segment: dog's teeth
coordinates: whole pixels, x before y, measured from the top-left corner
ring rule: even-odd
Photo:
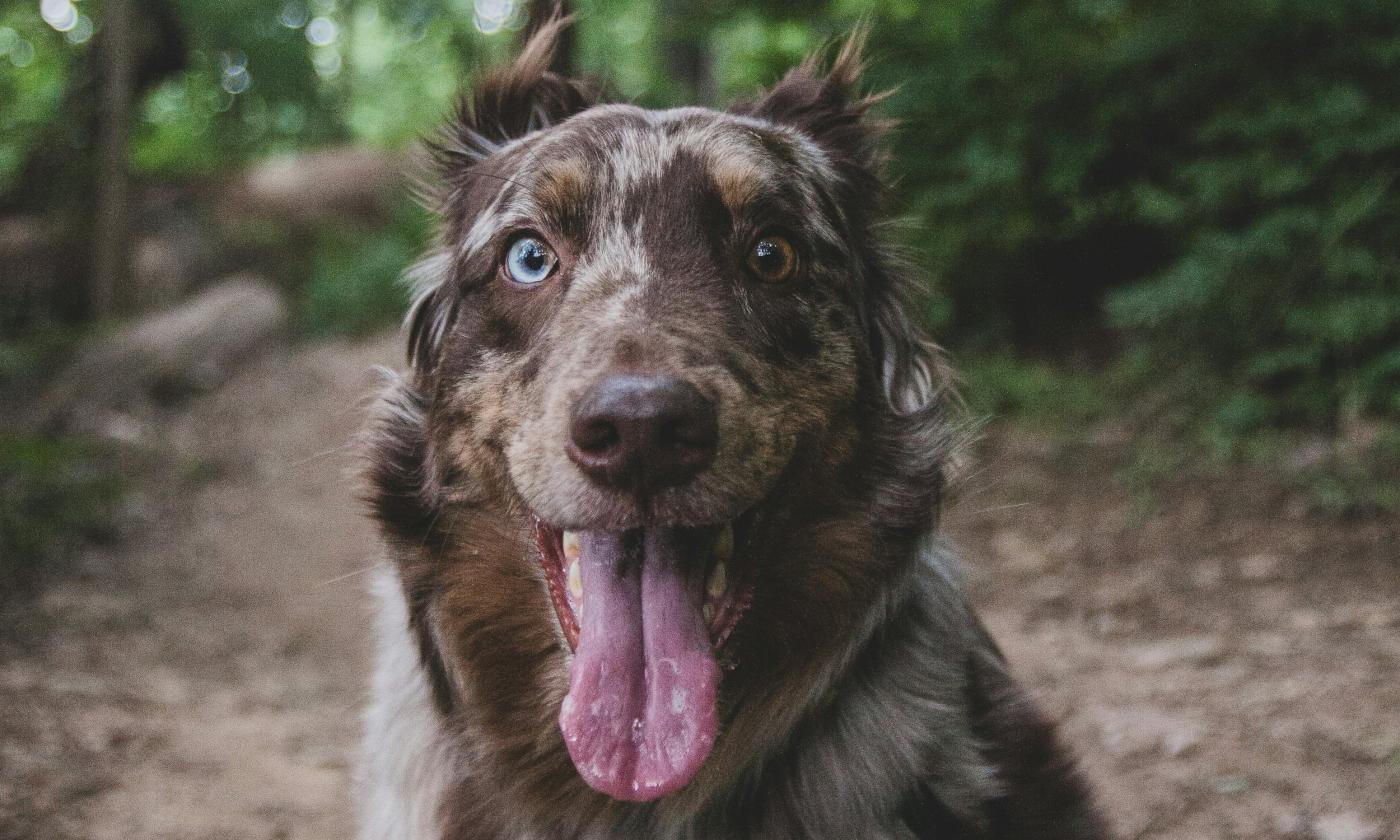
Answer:
[[[583,593],[583,588],[581,578],[580,565],[577,561],[569,563],[567,570],[567,585],[570,597],[577,603],[581,601]]]
[[[717,599],[723,596],[727,588],[727,573],[726,564],[722,559],[716,561],[707,581],[706,590],[709,596]]]
[[[734,548],[734,533],[732,524],[724,527],[717,536],[714,548],[714,555],[718,562],[723,563],[728,561],[732,556]]]
[[[581,544],[577,532],[565,530],[562,536],[562,547],[564,556],[568,561],[577,561],[581,555]]]

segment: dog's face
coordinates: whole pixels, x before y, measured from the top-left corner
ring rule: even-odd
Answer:
[[[444,240],[415,311],[411,349],[427,408],[428,468],[443,483],[468,482],[496,508],[530,524],[537,545],[518,560],[544,579],[538,596],[551,604],[570,673],[558,720],[574,767],[589,785],[618,800],[656,800],[685,786],[705,764],[723,723],[724,669],[741,656],[728,643],[752,613],[762,632],[802,635],[802,616],[782,614],[784,599],[822,605],[803,573],[782,525],[854,505],[868,490],[860,464],[901,409],[924,405],[934,384],[927,347],[905,321],[889,270],[870,241],[878,191],[868,101],[850,98],[857,64],[853,50],[823,79],[808,65],[756,102],[727,113],[697,108],[655,112],[624,105],[593,105],[581,85],[543,72],[548,46],[536,40],[515,67],[485,85],[440,153],[449,187],[441,196]]]
[[[472,464],[493,459],[530,511],[554,528],[621,531],[655,525],[694,527],[725,525],[767,495],[802,437],[822,434],[856,393],[861,350],[858,263],[847,247],[827,193],[832,171],[819,150],[793,130],[699,108],[657,113],[615,104],[594,108],[531,135],[493,156],[476,189],[465,195],[463,216],[472,220],[458,242],[463,318],[477,322],[448,334],[441,349],[442,373],[454,386],[444,396],[460,409],[457,456]]]

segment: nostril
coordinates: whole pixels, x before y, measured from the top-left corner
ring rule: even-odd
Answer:
[[[578,449],[589,453],[600,454],[620,444],[620,436],[615,425],[606,419],[597,418],[580,422],[575,422],[571,430],[571,440]]]
[[[661,446],[684,449],[712,449],[716,443],[717,433],[713,412],[701,412],[697,414],[688,415],[665,422],[661,427],[659,437]]]
[[[712,462],[718,442],[718,426],[715,405],[687,381],[671,376],[629,374],[605,377],[588,390],[574,407],[566,450],[576,465],[596,483],[642,493],[687,482]]]

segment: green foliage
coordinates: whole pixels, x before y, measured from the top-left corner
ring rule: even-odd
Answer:
[[[404,316],[408,292],[401,279],[405,268],[422,253],[427,237],[429,223],[425,212],[412,204],[399,209],[393,223],[385,228],[367,231],[339,227],[321,232],[312,254],[310,278],[301,289],[298,308],[302,328],[308,335],[363,334],[393,324]]]
[[[45,568],[62,561],[84,542],[110,535],[122,491],[121,483],[104,465],[104,454],[97,447],[75,440],[0,434],[0,597],[32,581],[34,576]]]
[[[65,36],[44,24],[37,14],[36,4],[27,4],[22,8],[10,8],[0,11],[0,197],[13,187],[19,173],[35,146],[43,137],[45,129],[57,117],[67,82],[67,74],[75,51],[85,47],[65,44]]]
[[[1345,410],[1400,417],[1400,259],[1393,242],[1400,225],[1400,105],[1389,82],[1400,68],[1400,6],[1358,0],[1319,4],[1301,0],[1247,0],[1226,4],[1078,0],[1064,3],[954,2],[878,11],[877,66],[890,81],[908,80],[891,105],[906,121],[898,159],[926,235],[920,242],[952,304],[949,329],[960,342],[1061,350],[1081,335],[1100,342],[1104,325],[1117,329],[1143,385],[1186,381],[1180,393],[1209,422],[1237,433],[1275,424],[1330,425]]]
[[[15,397],[18,405],[20,395],[27,395],[42,386],[44,379],[66,362],[81,339],[82,331],[59,326],[47,325],[42,327],[27,330],[21,338],[0,340],[0,393]]]
[[[1043,362],[1029,362],[1006,355],[975,354],[959,360],[959,370],[969,386],[966,391],[970,412],[979,417],[1014,415],[1038,424],[1062,428],[1080,425],[1102,418],[1112,403],[1100,378],[1081,372],[1075,372]]]
[[[357,142],[397,147],[427,131],[449,106],[468,61],[499,52],[501,44],[488,45],[455,8],[441,2],[336,2],[332,0],[289,0],[279,3],[263,0],[171,0],[191,41],[188,69],[148,93],[133,142],[133,158],[139,171],[164,175],[205,173],[254,156],[335,142]]]
[[[1346,441],[1332,449],[1326,458],[1306,466],[1296,472],[1295,480],[1307,489],[1315,505],[1329,513],[1343,515],[1400,514],[1400,426],[1379,426],[1364,435],[1362,441]]]

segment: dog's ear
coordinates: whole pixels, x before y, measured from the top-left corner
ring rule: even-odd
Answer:
[[[856,225],[869,225],[880,217],[880,199],[887,189],[879,173],[886,158],[884,138],[895,122],[875,116],[871,108],[891,93],[865,94],[861,89],[868,29],[860,27],[846,39],[825,71],[824,53],[813,54],[756,100],[736,106],[734,111],[798,129],[818,145],[830,158],[845,182],[837,186],[838,193],[849,197],[843,203]],[[865,320],[872,353],[878,364],[889,404],[899,414],[915,414],[946,403],[952,396],[951,375],[942,353],[912,315],[916,272],[879,245],[879,236],[859,235],[867,285]]]
[[[529,37],[515,61],[508,65],[490,71],[459,100],[455,115],[441,137],[430,146],[440,170],[449,177],[492,155],[508,142],[559,122],[598,103],[601,96],[598,87],[589,81],[564,77],[550,70],[562,33],[572,21],[556,13]]]
[[[865,66],[864,51],[869,32],[862,27],[854,31],[839,48],[828,69],[824,69],[825,51],[813,54],[757,99],[733,106],[733,112],[757,117],[798,129],[815,141],[842,170],[857,169],[873,176],[886,159],[881,141],[894,122],[873,116],[870,109],[890,93],[863,94],[861,90],[861,80]]]
[[[437,138],[426,143],[431,165],[417,173],[417,190],[423,203],[448,219],[459,210],[452,200],[480,172],[473,167],[491,157],[510,141],[553,125],[602,101],[598,86],[586,80],[567,78],[550,70],[563,32],[572,20],[557,12],[537,28],[512,63],[489,72],[460,98],[454,115]],[[408,316],[408,360],[422,373],[430,372],[435,365],[442,340],[457,318],[459,303],[456,290],[448,281],[451,271],[451,257],[445,252],[433,253],[410,270],[407,279],[414,293]]]

